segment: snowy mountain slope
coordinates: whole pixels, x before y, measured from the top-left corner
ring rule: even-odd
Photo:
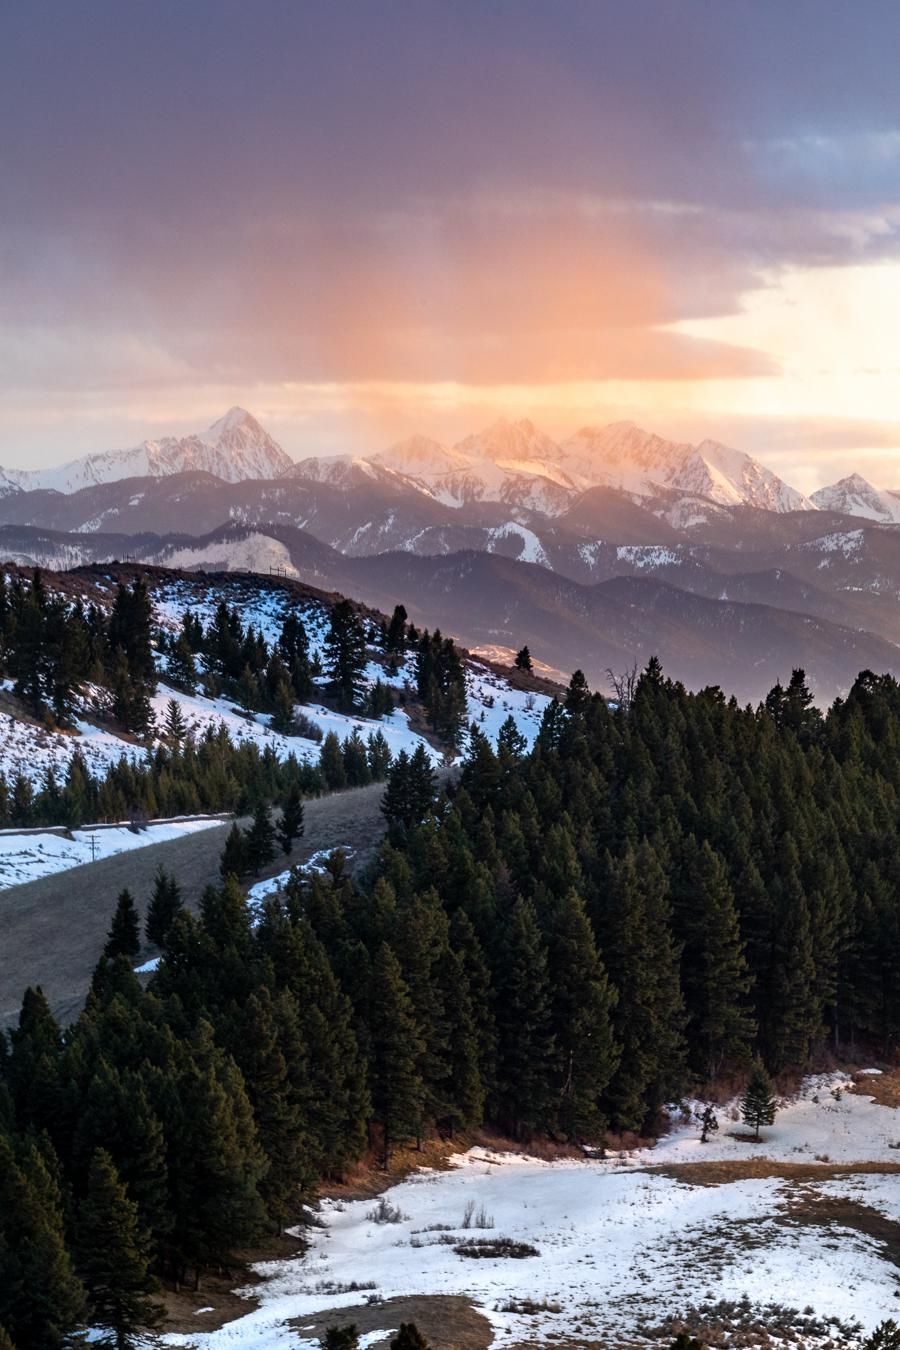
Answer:
[[[586,427],[562,443],[562,464],[592,484],[613,487],[641,498],[654,498],[665,488],[728,506],[745,505],[780,513],[816,509],[814,504],[749,455],[707,439],[697,446],[670,441],[626,421],[599,428]]]
[[[569,510],[585,490],[600,487],[615,489],[649,505],[679,528],[704,521],[710,509],[746,506],[774,513],[815,510],[817,506],[752,457],[709,439],[695,445],[671,441],[628,422],[584,428],[560,444],[526,419],[511,421],[504,418],[450,446],[420,434],[373,453],[306,457],[295,464],[247,411],[234,407],[202,434],[145,441],[130,449],[89,456],[50,470],[0,470],[0,497],[38,490],[67,494],[124,480],[159,479],[182,474],[207,474],[221,483],[250,484],[249,493],[258,492],[259,482],[318,486],[342,492],[371,492],[382,502],[386,495],[419,503],[423,498],[460,511],[491,502],[553,518]],[[84,529],[109,528],[125,504],[114,496],[101,513],[88,516]],[[59,528],[52,501],[43,501],[27,521],[16,513],[15,521]]]
[[[245,410],[234,407],[205,432],[180,438],[166,437],[159,440],[147,440],[132,448],[89,455],[58,467],[44,470],[0,470],[0,492],[44,488],[64,493],[71,493],[88,486],[137,477],[158,477],[189,471],[203,471],[229,482],[276,477],[290,470],[292,462],[260,424]]]
[[[207,541],[199,539],[183,545],[165,548],[158,552],[143,555],[148,562],[179,570],[193,570],[200,567],[208,571],[249,571],[263,574],[274,572],[294,577],[300,576],[292,561],[288,548],[279,540],[270,535],[240,527],[227,526]]]
[[[811,499],[819,509],[841,513],[884,523],[900,523],[900,499],[892,493],[875,487],[859,474],[852,474],[831,485],[817,490],[811,495]]]

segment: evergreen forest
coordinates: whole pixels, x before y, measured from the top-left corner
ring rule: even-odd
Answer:
[[[438,793],[428,762],[397,758],[384,793],[388,835],[367,875],[354,881],[337,853],[321,875],[301,873],[254,916],[233,873],[203,895],[197,915],[176,904],[158,932],[163,958],[147,989],[136,980],[120,922],[99,961],[84,1011],[72,1027],[60,1028],[39,989],[27,991],[18,1024],[0,1045],[0,1323],[19,1350],[59,1346],[86,1315],[126,1329],[146,1321],[156,1280],[177,1286],[233,1264],[235,1251],[304,1218],[321,1182],[342,1177],[365,1154],[383,1165],[436,1130],[448,1138],[486,1123],[519,1141],[541,1136],[597,1145],[608,1132],[653,1134],[666,1104],[717,1079],[763,1065],[772,1075],[803,1071],[831,1049],[890,1052],[898,1039],[900,687],[891,677],[862,673],[845,699],[820,714],[800,670],[757,708],[741,707],[714,688],[690,694],[651,661],[628,698],[612,705],[575,674],[563,699],[550,704],[530,752],[511,718],[493,745],[473,726],[460,776]]]

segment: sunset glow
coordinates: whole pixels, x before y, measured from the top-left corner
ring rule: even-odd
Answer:
[[[760,455],[808,489],[851,465],[900,485],[900,409],[897,340],[900,107],[885,28],[900,36],[893,11],[877,39],[836,4],[702,6],[703,25],[682,25],[661,6],[431,4],[394,7],[266,4],[253,15],[241,5],[144,8],[125,29],[111,4],[92,5],[87,18],[58,3],[3,15],[0,102],[6,210],[0,228],[0,463],[42,462],[197,425],[235,402],[258,409],[293,456],[373,447],[417,429],[447,440],[500,413],[538,416],[554,434],[626,416],[676,437],[716,436]],[[816,48],[799,77],[790,51]],[[66,110],[50,129],[49,103]]]

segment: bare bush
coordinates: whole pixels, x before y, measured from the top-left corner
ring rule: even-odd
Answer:
[[[383,1195],[375,1207],[367,1213],[367,1220],[379,1224],[397,1224],[404,1221],[408,1217],[398,1208],[390,1204]]]

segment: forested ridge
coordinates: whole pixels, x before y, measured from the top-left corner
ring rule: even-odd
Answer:
[[[297,878],[253,920],[234,876],[205,893],[198,918],[178,907],[165,932],[163,958],[148,990],[142,990],[112,937],[79,1022],[62,1034],[39,991],[30,991],[1,1055],[0,1323],[20,1348],[58,1345],[84,1315],[98,1317],[96,1230],[100,1211],[110,1231],[131,1234],[108,1242],[104,1280],[149,1297],[154,1275],[176,1283],[231,1262],[234,1250],[300,1217],[321,1180],[339,1177],[369,1149],[378,1160],[436,1128],[447,1134],[487,1123],[520,1140],[539,1135],[600,1144],[606,1131],[653,1131],[666,1103],[760,1057],[771,1071],[802,1070],[826,1049],[891,1051],[900,1030],[898,872],[900,685],[867,672],[824,717],[815,709],[801,671],[754,710],[727,700],[717,688],[689,694],[651,662],[628,699],[613,707],[575,675],[563,701],[550,705],[531,753],[510,718],[494,747],[473,726],[459,783],[436,798],[427,765],[398,760],[387,780],[388,837],[369,876],[356,884],[335,856],[325,874]],[[123,1325],[147,1314],[123,1308]]]
[[[448,749],[456,746],[465,727],[466,698],[462,662],[452,640],[408,626],[402,605],[389,620],[366,619],[350,601],[340,599],[326,607],[328,622],[321,653],[312,648],[300,605],[288,606],[272,642],[223,599],[206,624],[188,608],[177,633],[157,625],[145,578],[117,583],[108,606],[67,598],[35,568],[28,579],[15,569],[0,583],[0,675],[7,677],[19,708],[48,728],[73,730],[81,717],[119,730],[150,751],[144,758],[126,752],[100,776],[91,773],[77,749],[63,774],[51,766],[37,785],[27,772],[0,773],[0,826],[80,825],[89,821],[135,820],[208,811],[248,811],[261,801],[277,804],[296,790],[307,796],[382,780],[391,756],[385,737],[377,729],[364,738],[355,727],[342,742],[334,731],[324,735],[302,709],[315,698],[343,712],[378,720],[407,697],[380,678],[367,682],[363,676],[372,652],[391,674],[412,654],[411,690],[435,738]],[[244,713],[267,715],[272,731],[321,743],[317,761],[293,755],[279,757],[272,747],[233,741],[224,726],[209,726],[200,737],[189,733],[178,698],[169,699],[165,715],[156,715],[151,702],[161,676],[176,693],[229,699]]]

